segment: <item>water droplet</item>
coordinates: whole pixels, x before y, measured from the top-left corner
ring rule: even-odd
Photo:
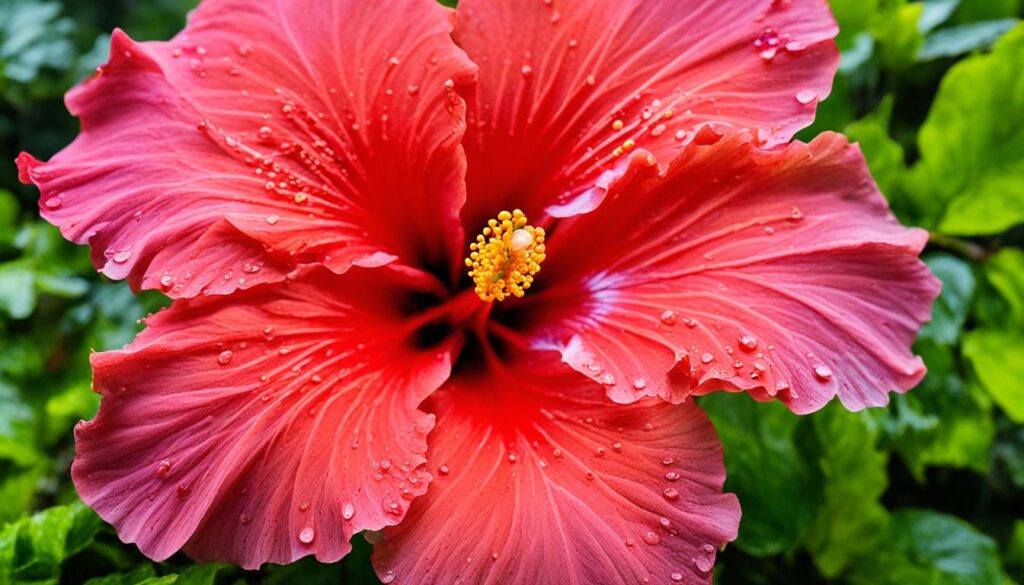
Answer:
[[[515,453],[510,453],[508,456],[508,461],[513,464],[514,464],[518,461],[518,457]]]
[[[386,585],[391,583],[395,581],[396,575],[394,571],[390,570],[380,577],[380,582]]]
[[[678,490],[674,488],[665,488],[663,491],[663,495],[666,499],[670,501],[674,501],[678,499],[680,495]]]
[[[158,478],[164,478],[168,476],[170,472],[172,466],[172,462],[168,460],[164,460],[159,462],[155,473]]]
[[[652,531],[647,531],[643,536],[644,542],[650,545],[656,545],[660,543],[660,537],[656,533]]]
[[[694,559],[695,565],[699,571],[706,573],[711,571],[713,567],[714,563],[713,559],[709,558],[705,556],[701,556]]]
[[[670,578],[672,581],[681,582],[684,578],[682,574],[678,572],[673,572],[675,573],[671,573]]]
[[[58,196],[59,197],[53,197],[45,201],[44,205],[50,209],[56,209],[62,206],[63,202],[62,198]]]
[[[244,513],[240,515],[239,520],[242,525],[246,525],[250,523],[251,521],[251,516],[248,515]]]
[[[258,131],[258,137],[262,140],[266,140],[270,138],[272,134],[273,130],[268,126],[262,126]]]
[[[659,520],[659,525],[666,530],[670,530],[672,525],[670,519],[669,519],[665,517],[661,517]]]
[[[122,264],[128,261],[133,253],[129,250],[123,250],[116,253],[112,258],[115,263]]]
[[[355,511],[354,505],[351,503],[344,503],[342,510],[342,516],[344,520],[350,520],[354,517]]]
[[[315,537],[315,533],[312,527],[307,526],[301,530],[298,536],[299,541],[304,544],[308,545],[312,543]]]
[[[670,456],[666,456],[662,461],[662,464],[666,466],[672,465],[674,463],[674,459]]]
[[[674,482],[679,480],[681,476],[678,472],[674,471],[670,471],[665,474],[666,480]]]
[[[706,352],[701,355],[701,362],[705,364],[711,363],[715,358],[713,354]]]
[[[521,72],[524,77],[528,77],[532,75],[533,71],[532,67],[528,65],[524,65],[521,69]]]
[[[644,390],[647,386],[647,382],[644,378],[640,377],[633,381],[633,387],[638,390]]]
[[[270,225],[274,225],[278,223],[279,219],[279,217],[275,215],[271,215],[266,217],[266,222]]]
[[[665,310],[660,316],[661,322],[667,325],[674,325],[678,319],[678,315],[675,311],[671,310]]]
[[[225,350],[219,354],[218,359],[218,363],[222,365],[228,365],[232,360],[233,356],[233,352],[229,350]]]
[[[814,367],[814,375],[822,381],[828,381],[832,376],[832,372],[830,368],[824,365],[818,365]]]
[[[799,103],[804,105],[808,105],[817,100],[817,94],[813,91],[808,90],[804,90],[797,93],[795,97]]]
[[[754,337],[749,335],[745,335],[740,337],[739,341],[741,346],[748,351],[752,351],[756,349],[758,345],[758,340]]]
[[[300,511],[303,512],[307,511],[309,509],[310,505],[308,501],[304,501],[300,503],[299,508]]]
[[[385,498],[382,502],[382,507],[385,513],[392,515],[400,516],[402,514],[403,510],[400,504],[396,501]]]

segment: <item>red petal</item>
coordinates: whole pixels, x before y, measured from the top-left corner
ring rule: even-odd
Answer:
[[[196,9],[186,30],[172,41],[137,44],[120,31],[114,33],[110,62],[93,78],[67,95],[68,108],[81,119],[82,132],[76,141],[46,164],[24,155],[18,159],[22,179],[40,186],[42,214],[75,242],[92,244],[94,263],[112,278],[128,278],[136,288],[160,288],[179,298],[204,292],[220,293],[278,279],[298,264],[321,262],[340,273],[352,265],[378,265],[398,257],[411,266],[442,261],[460,244],[457,215],[465,197],[463,181],[465,162],[459,142],[464,129],[464,103],[446,85],[446,80],[472,77],[474,68],[450,39],[452,12],[425,0],[399,0],[384,9],[358,0],[209,0]]]
[[[717,549],[736,536],[740,510],[735,496],[721,493],[724,476],[721,447],[706,416],[693,403],[675,407],[652,400],[625,407],[608,402],[599,387],[570,372],[546,366],[546,374],[530,363],[497,374],[457,376],[429,402],[439,417],[429,441],[435,479],[427,495],[415,503],[403,524],[385,530],[373,560],[384,583],[501,583],[505,585],[534,585],[540,583],[709,583]]]
[[[625,185],[596,212],[561,225],[551,234],[542,283],[551,289],[528,296],[524,314],[532,315],[535,340],[562,349],[563,359],[579,371],[607,384],[613,400],[626,402],[654,394],[679,402],[689,394],[724,389],[750,391],[764,401],[776,396],[800,414],[818,409],[836,395],[850,409],[887,404],[889,390],[905,391],[918,384],[926,369],[909,350],[921,323],[928,319],[938,284],[918,257],[928,234],[899,226],[873,182],[859,150],[837,134],[824,135],[809,145],[795,143],[783,149],[763,153],[742,133],[706,147],[691,144],[664,179],[652,178]]]
[[[386,280],[384,273],[358,270],[341,277],[322,271],[278,287],[262,287],[225,297],[182,300],[150,320],[148,328],[126,349],[94,356],[95,388],[103,395],[99,415],[76,429],[77,457],[71,470],[81,498],[116,528],[123,541],[136,543],[146,555],[161,561],[182,547],[197,560],[226,560],[252,569],[265,562],[287,563],[309,554],[329,563],[348,553],[351,534],[366,529],[375,530],[400,521],[411,498],[422,495],[431,477],[423,465],[427,436],[434,417],[416,409],[422,400],[445,381],[450,369],[449,351],[418,351],[407,347],[399,308],[408,293]]]
[[[616,171],[616,149],[629,140],[667,164],[704,125],[751,129],[767,146],[786,142],[813,119],[816,103],[829,94],[840,55],[831,39],[838,31],[825,0],[553,0],[522,2],[511,0],[463,0],[459,3],[455,39],[481,68],[477,95],[470,100],[470,128],[467,138],[469,201],[463,223],[474,231],[499,210],[519,207],[532,217],[545,211],[561,218],[594,209],[605,193],[595,182],[604,171]]]

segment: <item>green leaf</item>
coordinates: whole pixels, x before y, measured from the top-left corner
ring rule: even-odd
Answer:
[[[11,244],[15,233],[20,207],[18,201],[10,191],[0,189],[0,246],[6,246]]]
[[[1024,520],[1017,520],[1014,525],[1013,535],[1006,550],[1004,557],[1004,562],[1009,572],[1018,579],[1024,578]]]
[[[926,61],[941,58],[958,56],[975,50],[989,47],[1008,31],[1012,29],[1019,21],[1018,19],[1002,19],[973,23],[939,30],[926,38],[917,56],[918,61]]]
[[[844,52],[855,44],[856,37],[867,29],[878,9],[879,0],[830,0],[829,4],[838,23],[840,31],[836,42]]]
[[[1024,333],[1017,331],[1003,331],[984,329],[970,332],[966,335],[963,344],[963,355],[973,363],[975,373],[983,386],[1011,420],[1019,424],[1024,423],[1024,347]]]
[[[1018,15],[1022,7],[1021,0],[971,0],[962,2],[954,16],[953,21],[959,24],[1012,17]]]
[[[922,356],[929,371],[920,386],[906,395],[896,396],[887,410],[876,410],[871,413],[885,433],[885,443],[900,455],[917,478],[923,481],[925,469],[929,466],[947,466],[973,469],[982,474],[988,471],[989,453],[996,431],[991,415],[991,401],[984,391],[972,384],[967,384],[960,373],[961,367],[952,348],[922,339],[914,349]]]
[[[22,261],[16,261],[0,265],[0,311],[15,319],[23,319],[31,315],[35,308],[37,300],[34,271],[30,264]]]
[[[138,585],[156,577],[156,571],[152,564],[145,564],[125,573],[119,573],[91,579],[86,581],[84,585]]]
[[[877,433],[864,413],[850,413],[836,403],[812,416],[813,425],[820,447],[820,462],[825,481],[824,505],[807,532],[805,544],[821,573],[830,578],[839,575],[856,559],[871,550],[888,520],[888,513],[879,501],[888,484],[887,468],[888,456],[877,448]]]
[[[952,345],[958,341],[963,327],[968,315],[976,286],[976,280],[969,264],[952,255],[944,254],[933,254],[925,258],[926,263],[943,285],[940,295],[933,305],[932,320],[922,328],[919,335],[923,339],[929,339],[941,344]]]
[[[876,111],[847,126],[844,132],[852,141],[859,144],[866,158],[872,174],[882,192],[891,199],[896,186],[906,169],[903,148],[889,136],[889,127],[893,104],[892,96],[888,96]]]
[[[934,29],[948,20],[956,10],[960,4],[960,0],[925,0],[923,10],[918,24],[918,28],[921,32],[926,33]]]
[[[102,525],[101,520],[82,503],[50,508],[33,516],[8,525],[0,533],[0,583],[23,583],[56,584],[61,574],[61,566],[65,559],[86,547],[92,540]]]
[[[851,573],[849,581],[852,585],[1002,585],[1006,579],[1001,567],[998,548],[992,539],[978,532],[970,525],[954,517],[923,510],[903,510],[894,514],[875,551],[863,557]]]
[[[961,235],[997,234],[1024,220],[1024,77],[1019,74],[1024,68],[1024,25],[1019,25],[1000,40],[991,54],[975,55],[956,64],[944,78],[927,120],[917,136],[922,160],[914,167],[908,186],[927,227],[937,224],[940,231]]]
[[[1008,311],[1000,315],[1002,323],[1012,326],[1024,327],[1024,250],[1012,248],[1007,248],[988,259],[985,265],[985,275],[988,281],[1007,305]]]
[[[917,2],[908,3],[903,0],[882,0],[879,11],[872,20],[870,31],[878,42],[878,54],[883,65],[888,68],[901,69],[911,65],[925,39],[919,27],[925,4]]]
[[[75,48],[71,40],[74,24],[70,19],[60,17],[61,7],[60,2],[42,2],[30,0],[0,0],[0,90],[7,80],[23,84],[33,82],[43,68],[66,69],[74,59]]]
[[[745,513],[736,546],[747,553],[757,556],[766,556],[793,550],[822,505],[823,493],[822,472],[813,457],[807,455],[815,450],[813,432],[803,418],[795,416],[784,406],[777,402],[761,404],[742,396],[721,393],[702,398],[700,403],[711,417],[724,446],[727,471],[726,489],[737,494]]]

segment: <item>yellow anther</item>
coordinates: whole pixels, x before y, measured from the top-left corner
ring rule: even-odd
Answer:
[[[474,281],[476,294],[484,301],[502,301],[511,296],[523,297],[532,284],[545,258],[544,229],[527,225],[527,217],[519,210],[499,212],[497,219],[489,220],[488,225],[470,246],[470,255],[465,261],[470,270],[469,275]]]

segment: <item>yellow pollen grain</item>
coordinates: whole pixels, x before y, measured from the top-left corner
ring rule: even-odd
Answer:
[[[523,297],[534,281],[534,277],[540,270],[540,264],[545,260],[544,230],[529,225],[525,214],[519,210],[500,212],[496,219],[489,220],[487,226],[470,246],[470,255],[465,261],[475,285],[475,293],[486,302],[502,301],[510,297]]]
[[[618,120],[613,121],[612,126],[613,130],[617,130],[616,131],[620,130],[624,127],[624,123],[622,120],[616,119]]]

